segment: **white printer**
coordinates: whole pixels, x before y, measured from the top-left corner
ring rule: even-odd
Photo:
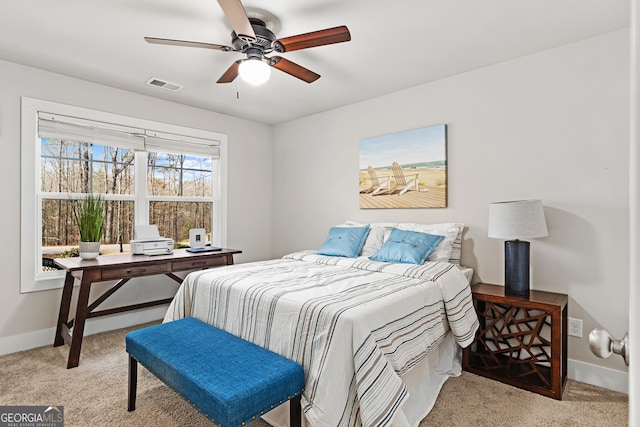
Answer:
[[[173,252],[174,240],[169,238],[160,237],[157,225],[139,225],[134,227],[134,239],[130,241],[131,254],[156,255],[170,254]]]

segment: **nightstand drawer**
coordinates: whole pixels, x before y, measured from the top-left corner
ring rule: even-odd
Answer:
[[[179,261],[175,261],[172,263],[173,267],[173,271],[180,271],[187,270],[202,269],[212,267],[216,267],[220,266],[227,265],[227,257],[219,256],[221,257],[210,257],[194,258],[187,260]]]
[[[135,277],[162,274],[170,272],[167,263],[162,264],[138,266],[132,266],[120,268],[106,269],[101,272],[101,276],[102,280],[120,279],[124,277]]]

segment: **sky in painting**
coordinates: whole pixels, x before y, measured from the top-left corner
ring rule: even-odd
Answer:
[[[360,141],[360,169],[365,171],[370,164],[375,168],[390,167],[394,161],[401,165],[406,164],[446,160],[445,125],[441,124],[402,132],[393,134],[367,138]]]

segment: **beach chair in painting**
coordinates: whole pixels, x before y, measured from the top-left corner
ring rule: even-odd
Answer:
[[[425,192],[429,190],[425,188],[421,189],[419,188],[418,173],[405,175],[403,169],[399,166],[397,162],[393,162],[392,167],[394,178],[396,182],[396,188],[401,190],[398,195],[403,195],[408,191],[412,189],[418,191]]]
[[[391,177],[384,177],[378,178],[376,173],[372,166],[368,166],[368,172],[371,182],[371,186],[365,189],[360,191],[360,193],[364,193],[366,194],[371,193],[371,195],[376,195],[383,191],[389,191],[391,188],[391,182],[390,184]]]

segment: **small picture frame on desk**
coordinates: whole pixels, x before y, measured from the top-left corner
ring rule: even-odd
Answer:
[[[189,234],[190,246],[192,248],[201,248],[205,247],[206,243],[206,230],[203,228],[195,228],[189,230]]]

